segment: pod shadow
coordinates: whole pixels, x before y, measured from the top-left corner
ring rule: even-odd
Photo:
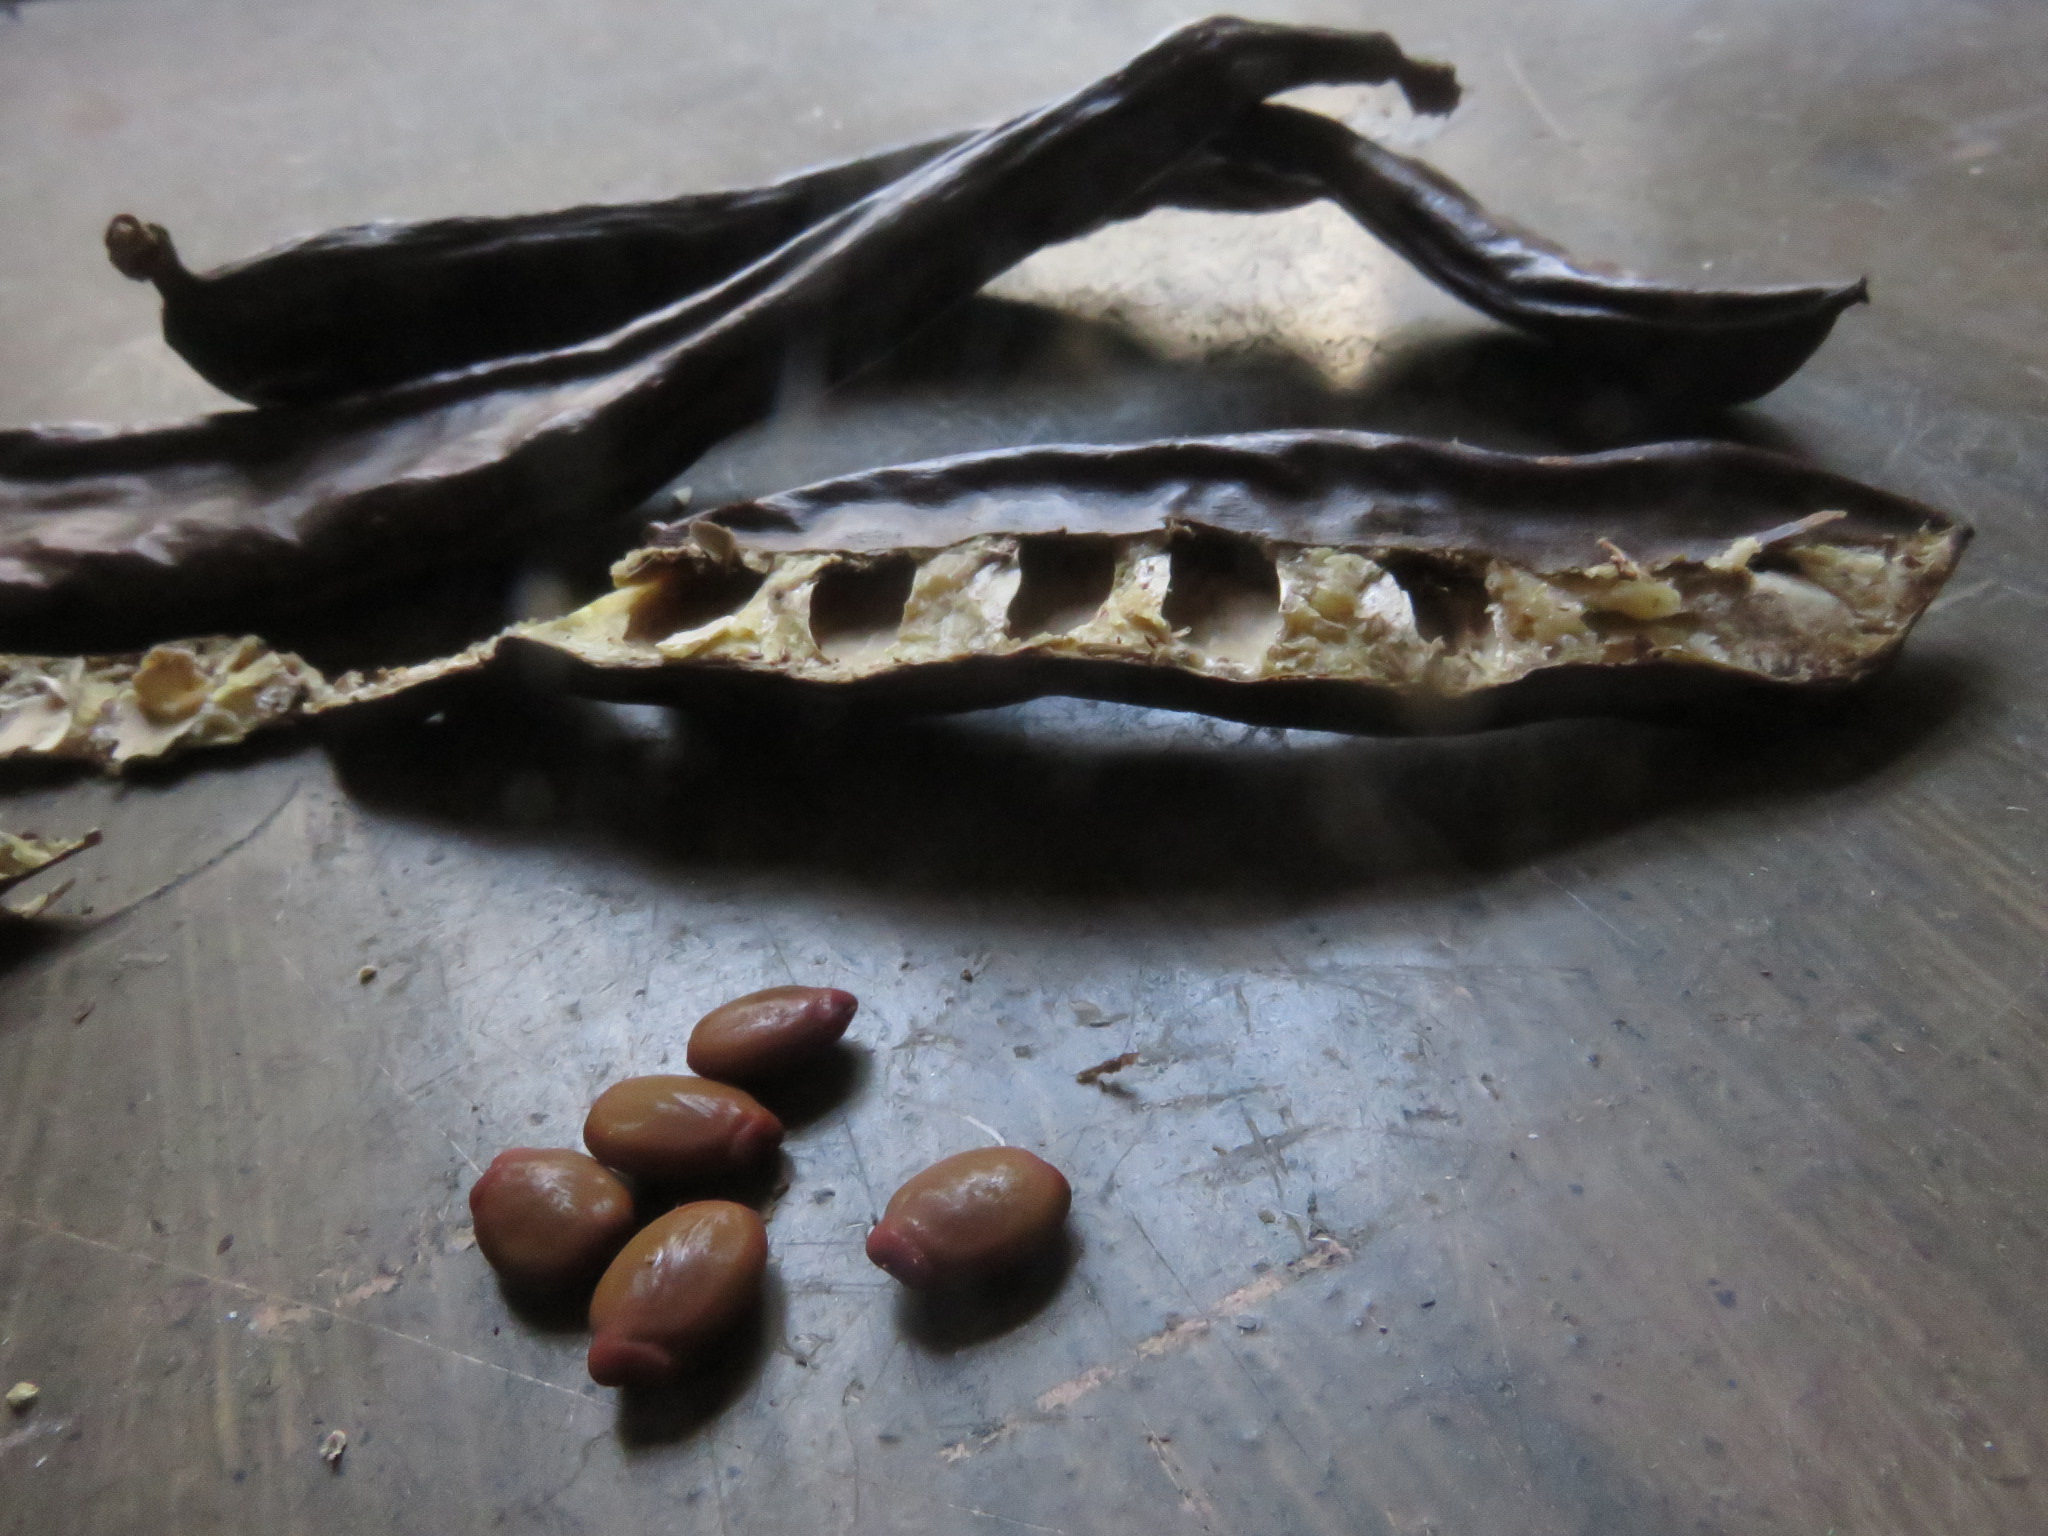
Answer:
[[[391,813],[518,840],[605,845],[660,870],[786,871],[914,896],[1090,901],[1107,896],[1203,896],[1266,905],[1487,876],[1661,817],[1737,802],[1766,806],[1873,780],[1920,752],[1987,691],[1979,663],[1936,654],[1908,657],[1888,675],[1846,695],[1770,707],[1730,706],[1677,723],[1576,718],[1457,737],[1386,739],[1280,732],[1059,700],[950,719],[826,718],[786,713],[674,718],[659,710],[609,708],[512,685],[453,692],[433,716],[361,718],[328,738],[340,779],[359,799]]]

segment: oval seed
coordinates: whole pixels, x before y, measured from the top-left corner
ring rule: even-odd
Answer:
[[[499,1154],[468,1193],[477,1247],[511,1290],[539,1295],[572,1291],[597,1277],[634,1230],[633,1201],[624,1183],[592,1158],[570,1149],[513,1148]]]
[[[767,1256],[767,1237],[756,1212],[733,1202],[712,1200],[685,1204],[650,1224],[628,1243],[604,1274],[593,1296],[589,1314],[594,1336],[586,1359],[592,1379],[605,1386],[650,1385],[680,1376],[733,1329],[760,1297]]]
[[[754,1082],[791,1072],[818,1058],[844,1034],[859,1005],[855,996],[840,989],[785,986],[750,993],[711,1010],[693,1028],[686,1057],[693,1072],[726,1082]]]
[[[869,1234],[865,1250],[870,1260],[907,1286],[922,1289],[987,1278],[1014,1268],[1052,1246],[1061,1231],[1072,1199],[1068,1182],[1055,1167],[1021,1148],[996,1147],[955,1154],[915,1175],[892,1196],[882,1218]]]
[[[755,1164],[781,1144],[784,1128],[774,1115],[742,1090],[708,1079],[676,1075],[653,1075],[626,1079],[609,1087],[594,1103],[584,1125],[585,1146],[605,1165],[628,1175],[660,1183],[684,1182],[739,1172]]]

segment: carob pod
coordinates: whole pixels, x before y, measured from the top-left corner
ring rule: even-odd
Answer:
[[[616,1176],[587,1155],[568,1149],[513,1148],[499,1154],[472,1187],[468,1199],[477,1246],[510,1291],[540,1298],[562,1297],[595,1280],[634,1231],[635,1217],[632,1194]]]
[[[353,226],[310,237],[201,274],[186,270],[164,228],[119,214],[106,231],[110,259],[127,276],[155,281],[164,299],[166,340],[206,379],[252,403],[313,403],[596,336],[730,275],[820,218],[955,147],[969,135],[954,135],[799,175],[761,189],[692,195],[653,203],[580,207],[549,214]],[[1659,397],[1705,408],[1752,400],[1787,379],[1820,345],[1843,309],[1867,299],[1866,282],[1736,289],[1682,287],[1586,268],[1553,243],[1499,221],[1451,178],[1311,112],[1266,105],[1106,217],[1126,219],[1163,206],[1262,213],[1326,198],[1345,208],[1431,279],[1484,313],[1632,376]]]
[[[603,698],[728,706],[812,697],[907,711],[967,711],[1054,693],[1187,710],[1263,725],[1397,732],[1465,730],[1566,714],[1666,714],[1730,692],[1812,694],[1845,687],[1884,665],[1953,570],[1970,530],[1934,509],[1769,452],[1717,443],[1675,444],[1575,457],[1531,457],[1346,431],[1300,431],[1122,446],[1028,448],[879,470],[737,505],[670,528],[614,569],[618,590],[559,620],[524,624],[446,661],[339,680],[320,709],[355,707],[543,652],[570,689]]]
[[[764,989],[727,1002],[710,1011],[693,1027],[685,1057],[692,1071],[704,1077],[737,1084],[758,1083],[785,1076],[817,1061],[843,1036],[858,1008],[857,998],[844,990],[790,985]]]
[[[783,1141],[783,1125],[772,1113],[741,1089],[704,1078],[664,1074],[626,1078],[600,1094],[588,1113],[583,1133],[586,1146],[601,1163],[622,1173],[660,1185],[685,1184],[734,1175],[757,1166]]]
[[[1722,290],[1677,287],[1629,275],[1589,271],[1556,245],[1497,220],[1457,183],[1417,160],[1397,154],[1316,113],[1269,104],[1253,110],[1213,145],[1209,153],[1331,199],[1438,285],[1486,315],[1555,343],[1591,363],[1622,373],[1664,403],[1696,409],[1727,406],[1756,398],[1783,383],[1822,344],[1842,310],[1867,300],[1867,282]]]
[[[1048,1252],[1060,1237],[1071,1203],[1070,1185],[1056,1167],[1021,1148],[1002,1146],[954,1154],[916,1174],[896,1191],[865,1243],[869,1260],[912,1289],[931,1289],[995,1279]]]
[[[534,215],[355,226],[304,239],[202,274],[184,268],[165,229],[120,214],[106,230],[110,259],[126,276],[154,281],[163,298],[165,339],[203,376],[230,394],[257,403],[312,403],[597,336],[734,273],[817,220],[958,146],[969,135],[954,135],[806,173],[763,188]],[[1821,344],[1841,310],[1868,297],[1864,282],[1746,289],[1686,289],[1586,268],[1554,244],[1500,222],[1452,179],[1315,113],[1267,104],[1105,216],[1121,220],[1164,205],[1257,213],[1330,198],[1446,290],[1485,313],[1624,374],[1665,402],[1705,409],[1756,398],[1789,377]]]
[[[591,1378],[605,1386],[654,1386],[682,1377],[728,1340],[761,1298],[768,1248],[764,1226],[755,1211],[733,1202],[714,1200],[684,1204],[652,1222],[628,1243],[605,1272],[592,1297],[588,1316],[594,1335],[586,1358]]]
[[[830,340],[824,370],[835,375],[883,354],[918,326],[1036,248],[1087,231],[1263,97],[1313,82],[1395,81],[1422,110],[1449,110],[1457,88],[1448,68],[1412,61],[1385,35],[1287,28],[1219,18],[1177,31],[1111,76],[1054,105],[970,140],[798,235],[729,279],[594,341],[474,368],[324,407],[232,412],[160,429],[31,428],[0,434],[0,631],[34,630],[39,648],[98,649],[235,626],[254,612],[297,611],[441,562],[515,548],[541,526],[602,519],[632,509],[713,443],[773,404],[788,348]]]
[[[333,681],[252,641],[198,640],[156,649],[233,660],[204,668],[213,699],[241,699],[244,679],[263,677],[274,707],[229,717],[220,737],[147,727],[143,683],[174,664],[142,658],[0,657],[0,756],[77,756],[113,767],[331,711],[378,705],[541,653],[565,687],[598,698],[722,706],[816,696],[897,709],[968,710],[1057,692],[1187,710],[1267,725],[1392,732],[1467,730],[1569,714],[1667,714],[1730,692],[1799,696],[1850,686],[1884,666],[1953,570],[1971,530],[1937,510],[1779,455],[1723,443],[1671,444],[1576,457],[1529,457],[1365,433],[1320,430],[1097,447],[1026,448],[879,470],[731,507],[666,530],[615,568],[616,591],[559,620],[523,624],[448,659]]]
[[[125,277],[154,283],[161,297],[165,341],[202,377],[231,396],[256,404],[306,404],[331,401],[497,358],[547,351],[603,334],[726,278],[824,218],[920,166],[969,136],[958,134],[817,169],[760,188],[696,194],[642,204],[581,206],[544,214],[372,223],[326,231],[202,273],[186,269],[166,228],[122,213],[109,222],[104,238],[110,261]]]

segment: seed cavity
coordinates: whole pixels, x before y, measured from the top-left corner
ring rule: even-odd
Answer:
[[[846,665],[881,659],[896,640],[917,573],[917,562],[908,555],[894,555],[871,561],[848,561],[831,564],[819,577],[810,598],[810,631],[818,650],[830,662]]]
[[[1096,618],[1111,595],[1117,569],[1117,542],[1107,537],[1038,536],[1021,539],[1019,553],[1020,585],[1007,613],[1007,634],[1015,640],[1067,634]]]

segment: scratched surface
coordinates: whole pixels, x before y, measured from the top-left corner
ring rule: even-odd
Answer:
[[[1871,272],[1876,292],[1799,381],[1713,430],[1788,447],[1971,517],[1981,537],[1902,670],[1867,700],[1797,729],[1704,731],[1579,722],[1452,742],[1361,742],[1059,703],[915,727],[816,719],[733,728],[533,698],[470,702],[435,724],[265,750],[137,783],[8,781],[0,819],[14,830],[106,831],[34,937],[7,935],[0,1014],[0,1378],[41,1384],[31,1411],[0,1415],[0,1531],[732,1532],[1995,1533],[2048,1530],[2048,1185],[2043,657],[2048,655],[2048,305],[2039,270],[2048,188],[2048,13],[2034,0],[1571,0],[1330,4],[1265,13],[1388,27],[1464,70],[1469,104],[1440,134],[1416,134],[1374,94],[1334,98],[1580,251],[1673,276],[1783,281]],[[578,4],[283,7],[242,0],[54,0],[0,9],[0,420],[154,417],[215,403],[155,339],[153,305],[99,261],[97,231],[120,208],[169,221],[196,263],[363,217],[508,210],[734,183],[1013,111],[1090,77],[1187,13],[1177,5]],[[1037,259],[906,363],[723,446],[688,477],[708,500],[910,455],[1022,441],[1340,421],[1529,447],[1609,445],[1652,430],[1614,401],[1574,392],[1322,210],[1263,221],[1164,216]],[[697,1395],[626,1409],[583,1379],[581,1336],[514,1317],[472,1245],[464,1193],[501,1146],[573,1143],[584,1105],[611,1078],[679,1062],[683,1028],[724,996],[788,980],[846,985],[864,1000],[848,1081],[793,1110],[784,1189],[768,1196],[775,1285],[758,1346]],[[1049,1155],[1075,1183],[1074,1250],[1064,1282],[984,1309],[912,1309],[860,1255],[864,1226],[909,1171],[994,1134]]]

